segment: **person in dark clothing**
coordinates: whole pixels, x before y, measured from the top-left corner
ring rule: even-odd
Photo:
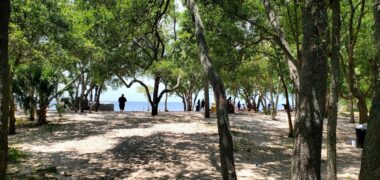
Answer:
[[[206,100],[202,99],[201,104],[201,110],[204,111],[205,105],[205,101]]]
[[[239,100],[237,104],[238,110],[239,112],[241,108],[241,104]]]
[[[196,111],[199,112],[200,110],[200,100],[198,99],[196,107]]]
[[[124,111],[125,105],[127,101],[127,100],[124,96],[124,95],[123,93],[119,99],[118,99],[120,111],[122,113]]]

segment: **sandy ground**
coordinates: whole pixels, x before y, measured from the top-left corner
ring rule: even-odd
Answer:
[[[25,125],[18,129],[18,134],[10,136],[9,142],[11,147],[18,148],[28,155],[20,164],[10,164],[8,172],[11,178],[30,177],[36,170],[46,167],[55,167],[58,172],[42,175],[50,179],[221,179],[219,159],[218,140],[215,113],[211,119],[204,119],[201,113],[193,112],[169,112],[161,113],[155,117],[143,112],[130,112],[122,114],[112,112],[73,114],[66,114],[60,118],[56,113],[49,112],[49,124],[41,127],[31,127]],[[230,116],[231,125],[234,142],[236,171],[239,179],[288,179],[291,161],[292,139],[287,138],[287,121],[285,112],[280,112],[276,120],[271,120],[269,115],[241,112]],[[355,139],[354,130],[354,124],[348,124],[349,120],[341,115],[338,124],[338,179],[357,179],[359,173],[361,150],[351,146],[351,140]],[[322,177],[325,173],[326,146],[324,137],[322,169]]]

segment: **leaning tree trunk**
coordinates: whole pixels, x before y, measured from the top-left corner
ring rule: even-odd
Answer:
[[[2,0],[0,3],[0,64],[0,180],[7,179],[6,175],[8,151],[8,131],[9,111],[9,107],[11,99],[10,69],[8,59],[8,47],[9,35],[8,37],[9,30],[10,8],[10,0]]]
[[[340,66],[340,32],[341,26],[340,17],[341,19],[340,12],[340,0],[333,0],[331,4],[332,14],[332,45],[331,52],[332,50],[331,63],[331,71],[332,79],[330,87],[330,93],[328,111],[327,136],[327,180],[333,180],[337,179],[337,164],[336,157],[337,159],[336,146],[336,137],[337,115],[338,111],[339,91]]]
[[[288,136],[289,138],[293,138],[294,136],[293,126],[291,116],[291,111],[289,109],[284,111],[287,113],[288,123],[289,130],[288,132]],[[287,88],[282,71],[280,75],[281,82],[283,86],[285,94],[286,106],[287,107],[290,107],[289,98],[288,88]]]
[[[377,45],[377,56],[373,67],[374,73],[373,77],[374,91],[374,95],[372,99],[372,104],[369,117],[368,128],[364,144],[362,156],[361,168],[360,172],[359,179],[364,180],[380,179],[380,155],[379,151],[380,147],[380,133],[378,132],[380,128],[380,80],[379,76],[380,68],[380,4],[380,0],[374,0],[374,6],[375,28],[375,33]]]
[[[297,112],[295,127],[295,136],[292,161],[291,176],[291,180],[308,179],[321,179],[321,155],[322,139],[323,121],[325,104],[327,77],[327,9],[327,5],[325,1],[315,0],[304,0],[302,7],[302,25],[303,29],[302,66],[299,75],[300,79],[299,98],[297,108]]]
[[[204,89],[204,100],[205,98],[204,107],[204,118],[210,118],[210,110],[209,93],[209,82],[207,77],[205,74],[204,79],[204,83],[203,81]]]
[[[186,4],[189,10],[192,17],[195,29],[195,34],[197,41],[201,63],[203,67],[204,73],[207,74],[209,80],[213,88],[216,103],[217,113],[217,121],[218,127],[220,152],[221,168],[223,179],[237,179],[235,169],[233,150],[233,143],[232,136],[230,132],[229,121],[228,117],[226,96],[224,87],[223,83],[221,79],[215,70],[211,63],[211,59],[208,54],[208,47],[205,36],[204,29],[201,18],[200,14],[196,5],[193,0],[186,0]]]

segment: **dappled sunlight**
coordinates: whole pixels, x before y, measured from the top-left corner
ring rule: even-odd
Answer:
[[[155,133],[161,132],[180,133],[184,134],[203,133],[216,133],[216,130],[208,130],[204,125],[196,123],[178,123],[176,124],[158,124],[153,126],[149,128],[143,128],[121,129],[114,129],[108,133],[95,136],[91,136],[80,140],[72,140],[45,145],[38,146],[31,144],[25,144],[21,145],[22,148],[33,152],[51,152],[72,151],[83,154],[88,153],[101,153],[112,148],[121,140],[117,138],[120,138],[136,136],[140,136],[144,137],[153,135]]]
[[[26,175],[36,169],[52,166],[57,168],[58,173],[49,175],[59,179],[92,179],[116,177],[122,179],[221,179],[219,153],[218,134],[215,114],[209,119],[203,119],[202,113],[194,112],[163,113],[152,118],[149,113],[139,112],[125,113],[103,112],[99,113],[66,114],[62,118],[54,114],[50,124],[39,127],[24,127],[20,129],[20,133],[10,137],[11,146],[20,148],[30,155],[23,163],[17,166],[10,165],[10,171]],[[239,112],[239,114],[230,114],[231,130],[234,140],[235,162],[238,179],[285,179],[289,177],[293,142],[287,136],[287,123],[286,114],[281,111],[274,121],[268,115],[246,112]],[[338,175],[344,179],[356,179],[359,170],[361,150],[351,146],[350,141],[354,136],[351,131],[352,125],[342,124],[338,129]],[[325,172],[325,159],[322,163],[322,177]],[[325,158],[325,149],[321,157]]]

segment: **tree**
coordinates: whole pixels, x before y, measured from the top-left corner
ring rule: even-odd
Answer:
[[[205,32],[201,17],[197,6],[193,0],[186,0],[186,5],[190,13],[193,20],[195,30],[195,34],[199,50],[199,54],[201,63],[204,71],[207,75],[211,85],[213,88],[216,103],[217,115],[217,120],[219,136],[219,140],[220,156],[222,172],[223,179],[237,179],[235,169],[234,159],[233,152],[233,143],[232,136],[230,131],[228,115],[227,108],[227,104],[224,86],[222,81],[217,73],[211,63],[211,59],[208,53],[208,47],[207,42],[205,36]]]
[[[147,97],[151,106],[152,112],[151,110],[151,115],[154,116],[158,115],[158,107],[161,100],[163,96],[164,95],[173,91],[178,88],[180,81],[181,76],[178,76],[177,82],[176,86],[175,84],[172,88],[166,88],[160,92],[159,91],[159,87],[161,80],[162,76],[158,73],[156,73],[154,79],[154,83],[152,95],[150,89],[149,91],[149,86],[142,81],[135,78],[130,82],[129,83],[121,76],[117,74],[116,74],[118,77],[127,88],[129,88],[135,83],[139,83],[145,89]]]
[[[365,50],[360,45],[360,41],[364,39],[364,34],[360,38],[359,34],[363,32],[362,27],[365,25],[363,21],[366,12],[365,10],[366,0],[363,0],[356,4],[356,1],[352,0],[349,0],[347,9],[349,14],[347,21],[347,25],[348,33],[346,42],[344,47],[347,53],[347,67],[343,64],[344,71],[346,76],[347,84],[349,92],[349,98],[356,98],[359,112],[359,123],[364,123],[368,122],[368,110],[366,100],[370,92],[371,86],[367,86],[368,82],[366,77],[370,76],[360,76],[363,74],[369,70],[359,71],[358,70],[363,68],[363,63],[361,59],[365,59],[368,57],[360,57],[360,51],[365,51],[369,51],[368,47],[364,47]],[[367,45],[368,41],[368,39],[366,43]]]
[[[321,179],[320,169],[321,161],[322,134],[326,92],[327,76],[327,17],[326,2],[317,0],[307,0],[302,2],[302,25],[303,31],[302,54],[302,66],[299,74],[300,84],[299,89],[297,111],[295,126],[295,136],[292,161],[291,175],[291,179]]]
[[[8,157],[8,126],[11,95],[10,73],[10,69],[8,59],[9,24],[10,16],[10,0],[0,1],[0,62],[0,68],[1,66],[0,75],[0,179],[5,180],[6,178],[7,163]]]
[[[327,136],[327,179],[332,180],[337,179],[336,144],[336,132],[338,109],[339,93],[340,79],[339,81],[340,75],[340,35],[341,25],[340,4],[340,0],[333,0],[330,5],[332,12],[332,29],[331,34],[332,36],[331,43],[332,41],[331,50],[332,53],[331,58],[330,68],[331,72],[331,76],[330,93],[328,111]]]
[[[373,64],[373,73],[372,82],[374,86],[374,91],[372,99],[372,105],[371,105],[367,132],[364,144],[360,172],[359,179],[363,180],[372,179],[380,179],[380,154],[378,150],[380,147],[380,136],[379,132],[380,126],[380,81],[379,77],[380,67],[380,0],[374,0],[374,8],[375,34],[377,53],[375,58],[371,64]]]

